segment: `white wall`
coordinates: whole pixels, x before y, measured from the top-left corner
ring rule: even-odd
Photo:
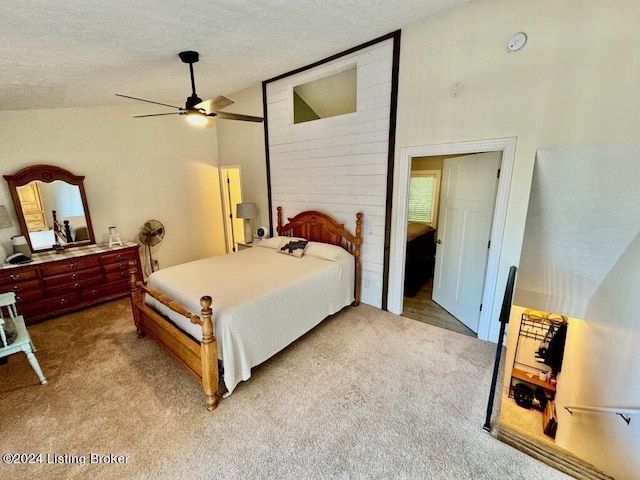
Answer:
[[[388,39],[321,65],[267,84],[267,100],[272,200],[272,208],[282,205],[284,217],[290,217],[304,210],[320,210],[341,221],[350,232],[355,233],[356,212],[363,212],[361,302],[380,307],[382,303],[382,297],[386,200],[386,182],[388,166],[389,130],[393,50],[393,39]],[[293,87],[333,74],[357,63],[357,110],[353,113],[297,124],[293,123]]]
[[[140,113],[139,108],[126,106],[73,109],[56,109],[0,112],[0,174],[12,174],[24,167],[34,164],[51,164],[65,168],[78,175],[85,175],[85,187],[96,240],[100,243],[107,241],[107,227],[116,225],[123,240],[135,240],[140,226],[147,219],[155,218],[164,223],[167,232],[163,241],[155,250],[154,256],[163,267],[225,252],[224,246],[217,167],[217,145],[215,129],[195,129],[178,117],[132,119],[132,115]],[[0,240],[4,245],[19,229],[7,185],[4,179],[0,184],[0,204],[7,206],[13,217],[16,228],[0,230]]]
[[[616,145],[592,147],[544,149],[537,152],[514,303],[545,311],[557,312],[567,316],[590,319],[586,315],[589,301],[605,277],[640,230],[640,197],[636,184],[627,180],[640,177],[640,145]]]
[[[523,237],[532,173],[536,149],[545,147],[629,143],[638,140],[637,107],[640,103],[640,92],[636,81],[640,76],[640,60],[631,46],[640,43],[640,30],[636,27],[640,14],[640,3],[634,0],[569,0],[561,1],[480,0],[429,20],[402,29],[396,158],[401,148],[495,138],[518,137],[498,280],[492,315],[495,319],[489,337],[495,339],[499,328],[497,321],[510,265],[518,265]],[[525,31],[529,38],[527,45],[518,53],[507,53],[506,44],[511,34]],[[451,90],[456,83],[464,83],[465,91],[455,97]]]
[[[573,416],[563,409],[558,411],[558,427],[556,443],[597,466],[617,479],[624,480],[636,479],[640,471],[640,356],[637,351],[640,340],[640,324],[637,319],[640,308],[640,297],[637,293],[640,289],[640,234],[639,232],[591,298],[587,309],[586,320],[570,320],[564,360],[557,398],[557,405],[579,405],[639,409],[639,414],[633,415],[629,426],[617,415],[574,411]]]
[[[258,209],[258,217],[250,220],[253,233],[260,226],[269,226],[269,221],[265,150],[264,137],[264,124],[249,122],[225,120],[216,120],[216,128],[218,136],[219,165],[240,165],[242,176],[242,184],[243,202],[255,202]],[[224,111],[262,117],[263,113],[262,90],[260,85],[225,96],[234,100],[234,104],[224,109]]]

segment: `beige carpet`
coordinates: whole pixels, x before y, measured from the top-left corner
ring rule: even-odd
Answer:
[[[319,327],[255,370],[252,378],[243,384],[212,413],[205,411],[200,386],[148,339],[137,340],[126,298],[29,327],[49,386],[39,385],[23,354],[10,357],[9,364],[0,367],[0,453],[41,453],[43,464],[0,465],[1,478],[116,478],[191,479],[212,478],[316,479],[325,478],[372,479],[556,479],[569,478],[502,443],[482,430],[495,346],[491,344],[364,306],[349,308],[323,322]],[[126,456],[127,464],[88,464],[91,454]],[[85,456],[87,464],[47,464],[55,455]]]

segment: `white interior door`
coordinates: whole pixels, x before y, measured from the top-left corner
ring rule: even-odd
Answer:
[[[489,250],[489,245],[501,159],[501,152],[491,152],[444,159],[442,179],[433,292],[433,300],[472,330],[477,333]]]

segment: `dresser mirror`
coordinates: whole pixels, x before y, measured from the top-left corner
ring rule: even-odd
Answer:
[[[3,175],[8,184],[22,232],[27,241],[32,252],[38,252],[94,244],[95,240],[83,183],[84,176],[79,176],[59,167],[47,165],[35,165],[24,168],[13,175]]]

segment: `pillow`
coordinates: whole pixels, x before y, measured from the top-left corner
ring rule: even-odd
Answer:
[[[274,236],[276,237],[268,238],[264,239],[253,242],[253,245],[263,247],[276,249],[280,247],[280,245],[284,239],[293,240],[306,240],[300,237],[296,237]]]
[[[300,258],[304,255],[304,252],[309,242],[303,239],[297,239],[289,237],[286,237],[282,239],[277,252]]]
[[[340,262],[341,261],[353,260],[353,256],[340,246],[317,242],[309,242],[309,244],[305,251],[305,255],[309,255],[328,260]]]

